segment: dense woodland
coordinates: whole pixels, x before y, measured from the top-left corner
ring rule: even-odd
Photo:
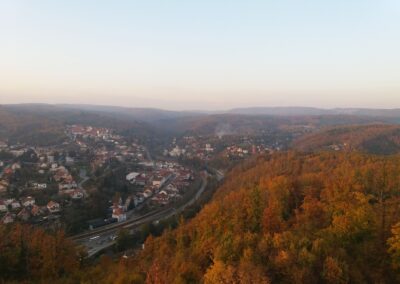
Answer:
[[[0,105],[0,140],[6,140],[11,144],[23,143],[33,146],[49,146],[59,144],[67,140],[65,133],[65,125],[80,124],[114,129],[116,133],[123,134],[129,137],[139,137],[147,140],[149,136],[155,139],[156,136],[153,128],[149,126],[146,122],[134,120],[126,115],[109,112],[90,110],[84,110],[77,108],[41,104],[33,105],[28,104],[26,105]]]
[[[288,153],[259,159],[256,164],[234,170],[219,190],[213,202],[206,206],[196,218],[172,232],[165,233],[161,238],[147,240],[145,249],[139,257],[107,271],[104,266],[105,276],[120,269],[128,269],[130,278],[146,275],[148,283],[190,283],[203,281],[207,283],[367,283],[394,283],[400,281],[398,272],[399,256],[399,221],[400,165],[398,157],[380,157],[357,154],[341,154],[326,153],[315,155]]]
[[[375,154],[384,154],[382,155],[396,154],[400,152],[400,141],[399,137],[400,133],[400,125],[371,124],[373,125],[338,126],[304,136],[294,141],[293,146],[298,149],[304,151],[308,151],[323,150],[336,145],[342,149],[350,151],[355,150]]]
[[[82,255],[59,233],[48,235],[41,231],[18,226],[11,230],[4,227],[0,229],[0,256],[1,278],[8,280],[39,280],[47,284],[50,279],[68,283],[297,283],[396,283],[400,281],[400,156],[377,156],[353,153],[333,153],[305,154],[290,152],[261,157],[236,168],[230,174],[211,202],[193,219],[186,223],[182,222],[176,230],[167,230],[160,238],[148,237],[144,248],[137,256],[115,262],[104,256],[95,266],[80,262]]]

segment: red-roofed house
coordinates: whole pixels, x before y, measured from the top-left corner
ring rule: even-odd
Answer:
[[[60,204],[54,201],[50,201],[47,205],[47,209],[52,213],[60,212],[61,209]]]
[[[112,218],[114,218],[118,220],[118,222],[121,222],[126,220],[126,215],[123,209],[118,207],[116,208],[114,208],[113,211]]]

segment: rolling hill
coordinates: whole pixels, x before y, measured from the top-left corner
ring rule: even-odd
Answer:
[[[106,113],[98,111],[93,111],[70,108],[65,108],[57,105],[35,104],[24,104],[22,105],[4,105],[0,106],[0,139],[8,140],[13,143],[24,143],[28,142],[32,144],[43,145],[49,145],[59,143],[65,139],[64,130],[65,125],[74,124],[92,125],[92,126],[112,128],[119,132],[124,132],[141,137],[147,137],[155,135],[155,129],[145,122],[132,119],[122,115]]]
[[[302,154],[290,152],[260,158],[248,164],[238,167],[227,176],[225,184],[220,187],[212,201],[192,220],[173,231],[168,231],[158,238],[150,238],[146,241],[144,250],[134,257],[113,264],[105,259],[83,277],[91,283],[107,283],[112,280],[121,283],[338,283],[398,283],[400,276],[397,269],[400,238],[399,190],[400,166],[398,156],[382,157],[352,153],[336,153]]]
[[[353,150],[375,154],[394,154],[400,152],[400,125],[387,125],[365,125],[336,127],[327,129],[319,132],[303,136],[292,143],[294,148],[302,151],[335,150]]]
[[[8,139],[13,142],[36,141],[40,144],[57,143],[63,140],[63,129],[66,124],[82,124],[112,128],[122,133],[139,137],[156,137],[180,135],[225,135],[229,134],[236,135],[256,135],[276,131],[292,131],[297,128],[306,128],[315,130],[328,126],[335,126],[359,124],[379,124],[392,122],[398,119],[396,110],[323,110],[311,108],[259,108],[241,109],[213,114],[203,112],[180,111],[180,112],[155,109],[83,105],[19,104],[21,105],[0,105],[0,139]],[[381,116],[374,116],[374,114],[381,114]]]

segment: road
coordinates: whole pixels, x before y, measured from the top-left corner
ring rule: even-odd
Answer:
[[[115,243],[115,237],[120,229],[122,228],[134,230],[145,224],[166,219],[181,212],[186,208],[191,205],[201,196],[208,184],[208,176],[205,172],[202,176],[202,182],[200,187],[196,194],[184,204],[176,208],[174,207],[167,208],[154,211],[140,217],[122,222],[102,227],[95,230],[84,233],[71,237],[75,242],[87,248],[88,254],[89,257],[93,256],[102,250],[111,246]]]

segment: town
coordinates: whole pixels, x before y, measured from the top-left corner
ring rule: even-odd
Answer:
[[[169,147],[159,151],[151,151],[137,139],[127,138],[112,129],[87,125],[66,125],[65,130],[66,141],[58,145],[40,147],[23,144],[10,145],[5,141],[0,141],[0,219],[3,224],[22,222],[50,228],[64,228],[68,233],[73,234],[118,222],[123,222],[134,216],[150,212],[177,202],[189,191],[193,194],[200,181],[200,172],[206,164],[221,169],[226,169],[239,161],[258,154],[269,153],[284,148],[288,138],[271,135],[253,137],[249,136],[217,135],[202,136],[198,135],[185,135],[173,138],[169,143]]]

